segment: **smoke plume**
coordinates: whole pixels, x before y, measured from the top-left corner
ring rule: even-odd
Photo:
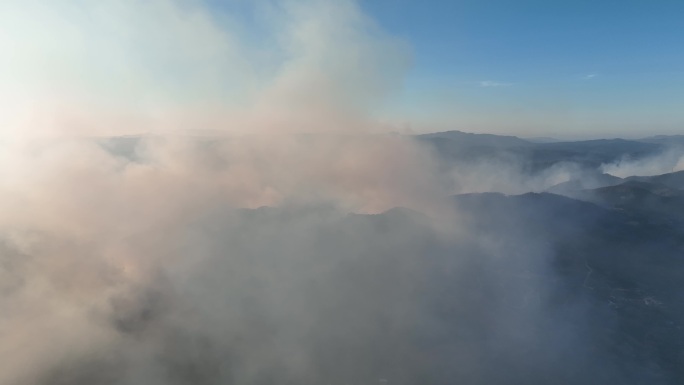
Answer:
[[[411,61],[408,46],[380,29],[354,0],[201,1],[197,0],[11,0],[0,2],[0,276],[0,385],[314,384],[466,384],[551,383],[560,378],[586,384],[586,373],[627,380],[599,348],[592,348],[586,302],[549,305],[559,293],[548,277],[555,238],[572,233],[565,226],[543,226],[576,211],[527,214],[468,197],[456,205],[449,194],[493,190],[511,193],[544,189],[581,173],[574,165],[562,165],[526,179],[515,162],[442,170],[431,150],[411,138],[387,134],[393,129],[374,117],[389,95],[398,90]]]
[[[363,235],[355,229],[339,243],[320,241],[350,212],[377,213],[399,205],[430,212],[440,194],[428,153],[408,139],[386,135],[383,125],[373,120],[373,112],[399,84],[409,61],[405,45],[385,35],[352,1],[293,1],[259,2],[249,8],[260,32],[248,34],[248,26],[228,11],[212,13],[204,2],[173,0],[131,1],[7,1],[0,4],[2,101],[0,173],[1,295],[0,329],[3,384],[169,384],[296,382],[322,380],[321,372],[351,379],[361,367],[350,355],[333,370],[328,356],[314,362],[323,340],[346,351],[381,331],[362,316],[343,314],[347,299],[366,295],[368,304],[355,304],[373,315],[373,307],[388,306],[387,317],[416,313],[400,293],[408,296],[418,273],[402,263],[394,269],[381,259],[373,269],[379,280],[405,279],[408,283],[366,294],[357,290],[378,285],[370,272],[361,274],[355,283],[343,280],[345,265],[352,269],[372,251],[363,248],[340,255],[339,247],[352,248]],[[286,212],[279,215],[239,210],[276,205]],[[335,329],[344,323],[354,329],[335,335]],[[126,151],[117,151],[118,142],[132,142]]]

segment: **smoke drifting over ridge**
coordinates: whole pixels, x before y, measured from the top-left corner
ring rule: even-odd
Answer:
[[[606,164],[601,167],[602,171],[609,174],[620,177],[626,177],[635,175],[646,176],[658,175],[672,172],[676,172],[684,170],[684,150],[680,147],[675,147],[665,151],[661,154],[643,159],[637,160],[624,159],[610,164]]]
[[[387,307],[387,316],[417,313],[409,298],[421,269],[408,269],[409,260],[394,267],[384,262],[369,270],[393,280],[408,279],[389,291],[355,292],[338,270],[371,252],[362,248],[345,255],[334,249],[358,242],[362,230],[353,230],[342,245],[319,240],[316,228],[333,230],[347,212],[379,212],[399,205],[429,212],[440,192],[434,176],[430,154],[407,139],[374,134],[385,130],[372,119],[372,110],[398,85],[408,59],[403,45],[383,35],[352,1],[288,1],[259,3],[267,24],[266,52],[244,40],[229,14],[212,16],[201,1],[113,1],[11,1],[0,4],[2,92],[0,176],[1,247],[0,384],[168,384],[306,382],[323,380],[321,373],[346,378],[368,374],[354,360],[323,371],[333,360],[314,361],[323,340],[336,347],[375,336],[382,339],[381,329],[364,321],[326,319],[333,315],[344,316],[344,302],[367,297],[367,304],[357,304],[372,316],[376,307]],[[98,137],[142,134],[132,156],[113,153],[98,143]],[[263,211],[243,212],[238,209],[263,206],[303,211],[290,218]],[[373,289],[375,277],[362,275],[356,285]],[[335,336],[336,326],[344,323],[360,330]],[[380,234],[373,227],[365,229],[371,238]],[[331,279],[329,286],[315,283]]]
[[[36,148],[27,148],[27,142],[46,137],[61,139],[60,146],[91,147],[56,150],[46,147],[46,153],[37,155],[54,166],[80,158],[83,167],[124,168],[117,176],[139,173],[146,169],[163,167],[197,175],[211,162],[224,162],[219,183],[240,184],[233,189],[249,196],[244,204],[233,197],[236,206],[256,207],[299,196],[312,189],[317,196],[342,189],[367,191],[366,198],[385,209],[405,202],[379,202],[384,194],[399,194],[415,185],[430,186],[429,180],[413,180],[409,178],[429,178],[430,157],[414,145],[398,138],[367,135],[386,130],[372,119],[372,109],[381,103],[384,95],[398,87],[407,61],[404,46],[381,33],[353,2],[311,1],[257,2],[263,15],[264,47],[251,47],[249,39],[243,39],[230,14],[211,15],[201,1],[176,1],[126,2],[32,1],[3,3],[4,26],[3,71],[12,87],[3,90],[3,101],[11,113],[3,114],[3,140],[10,149],[6,157],[22,158]],[[127,164],[121,159],[109,157],[86,140],[100,135],[150,134],[140,149],[149,159],[144,166]],[[223,138],[209,150],[186,138],[207,135]],[[359,183],[387,183],[387,187],[354,186],[355,173],[359,173]],[[95,170],[110,177],[112,170]],[[313,134],[311,138],[291,134]],[[90,162],[86,156],[101,157]],[[208,179],[195,175],[197,181]]]
[[[585,270],[589,260],[569,261],[569,284],[558,285],[549,265],[558,243],[572,252],[565,238],[601,232],[601,225],[585,230],[578,212],[593,219],[607,213],[592,205],[544,195],[529,212],[512,204],[497,202],[497,194],[447,198],[452,192],[542,190],[584,172],[574,165],[563,164],[526,179],[523,167],[508,159],[444,170],[424,143],[387,133],[373,113],[398,86],[409,63],[408,48],[373,25],[353,0],[259,1],[248,4],[261,28],[255,34],[229,12],[210,13],[204,2],[191,0],[17,1],[0,3],[0,77],[5,86],[0,92],[0,290],[0,383],[9,385],[156,384],[493,384],[570,382],[666,383],[658,369],[643,369],[640,362],[614,360],[592,332],[614,326],[611,317],[588,317],[594,303],[580,289],[596,285]],[[112,135],[131,146],[122,149],[108,139]],[[530,195],[514,199],[531,205]]]

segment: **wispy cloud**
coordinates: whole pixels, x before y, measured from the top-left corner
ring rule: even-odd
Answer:
[[[513,85],[513,83],[503,82],[494,81],[488,80],[484,80],[486,81],[481,81],[478,83],[480,87],[508,87]]]
[[[600,75],[596,73],[589,73],[591,74],[586,74],[581,76],[581,79],[586,80],[594,79]]]

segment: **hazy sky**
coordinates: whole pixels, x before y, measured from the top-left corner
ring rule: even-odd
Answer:
[[[405,121],[415,130],[454,128],[469,131],[573,137],[612,135],[629,136],[684,132],[684,2],[676,0],[443,0],[360,0],[360,6],[385,32],[406,42],[412,53],[412,64],[401,91],[390,98],[383,114],[394,121]],[[212,5],[218,9],[245,9],[245,2],[232,3],[225,0],[214,0]]]
[[[10,0],[0,3],[0,79],[3,83],[0,98],[7,108],[22,95],[32,100],[59,100],[63,105],[52,108],[63,116],[67,98],[82,99],[72,104],[111,111],[128,102],[127,113],[134,109],[170,116],[161,106],[170,100],[197,108],[221,100],[258,100],[284,114],[307,114],[336,103],[335,110],[355,109],[370,113],[397,130],[418,132],[454,129],[465,131],[553,137],[641,136],[679,133],[684,127],[684,1],[678,0],[338,0],[131,0],[92,2],[77,0]],[[107,98],[92,96],[106,88]]]

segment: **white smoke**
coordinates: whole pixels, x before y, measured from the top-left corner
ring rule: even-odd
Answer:
[[[546,362],[549,341],[575,347],[555,318],[543,318],[541,299],[549,247],[522,234],[502,272],[467,275],[509,253],[512,236],[503,241],[460,231],[451,206],[443,204],[448,194],[477,191],[540,191],[580,172],[568,164],[527,179],[516,162],[451,169],[450,179],[437,169],[432,153],[409,138],[387,135],[388,127],[373,117],[388,95],[398,89],[411,60],[406,44],[386,35],[353,0],[283,0],[227,3],[214,8],[199,0],[10,0],[0,2],[0,214],[0,385],[71,385],[337,383],[387,382],[405,384],[495,378],[509,374],[485,369],[476,352],[493,353],[514,367],[530,367],[502,350],[533,344],[537,349],[534,362]],[[420,302],[431,292],[459,294],[459,309]],[[441,312],[457,314],[467,332],[451,336],[452,324],[423,311],[433,305]],[[478,302],[487,284],[494,293],[505,292],[506,300],[497,306]],[[478,346],[481,321],[487,321],[494,331],[490,346]],[[252,26],[244,14],[221,11],[237,4],[254,12]],[[530,297],[523,308],[508,309],[508,298]],[[348,213],[378,213],[399,206],[422,211],[393,210],[379,216]],[[431,286],[431,275],[440,276],[446,288]],[[420,351],[423,340],[435,343]]]
[[[684,170],[684,150],[679,147],[673,147],[657,155],[639,159],[622,159],[616,162],[602,165],[601,168],[602,172],[619,177],[623,178],[631,176],[649,176],[660,175]]]
[[[299,266],[296,254],[284,255],[284,274],[254,266],[269,261],[243,260],[240,253],[223,244],[224,262],[214,262],[202,252],[226,236],[221,233],[203,241],[187,240],[216,211],[266,206],[330,205],[342,211],[377,212],[401,205],[429,211],[440,194],[429,155],[408,139],[374,134],[385,129],[371,118],[374,110],[400,83],[408,58],[403,44],[384,35],[353,1],[281,1],[263,4],[260,30],[267,35],[267,52],[251,46],[237,15],[214,13],[201,1],[163,0],[139,1],[21,0],[0,3],[0,98],[3,108],[0,124],[0,231],[2,235],[0,321],[1,384],[104,383],[129,384],[202,383],[181,373],[169,374],[163,368],[174,368],[204,351],[173,340],[184,335],[216,339],[240,352],[240,373],[229,373],[235,383],[251,383],[262,369],[285,365],[284,371],[296,377],[310,369],[292,341],[282,341],[282,350],[268,354],[265,350],[232,342],[245,328],[241,304],[248,295],[251,279],[264,280],[262,299],[271,313],[267,319],[281,319],[284,338],[295,338],[299,292],[283,277],[309,277],[287,266]],[[140,135],[132,157],[112,153],[98,143],[98,137]],[[228,279],[227,284],[200,283],[213,262],[233,277],[209,275],[211,279]],[[233,218],[219,229],[239,233],[242,221]],[[314,230],[313,224],[303,227],[296,238]],[[154,328],[134,337],[150,321]],[[194,295],[202,295],[202,304],[193,303]],[[214,373],[214,378],[226,378],[228,373]],[[228,308],[213,307],[217,300]]]

